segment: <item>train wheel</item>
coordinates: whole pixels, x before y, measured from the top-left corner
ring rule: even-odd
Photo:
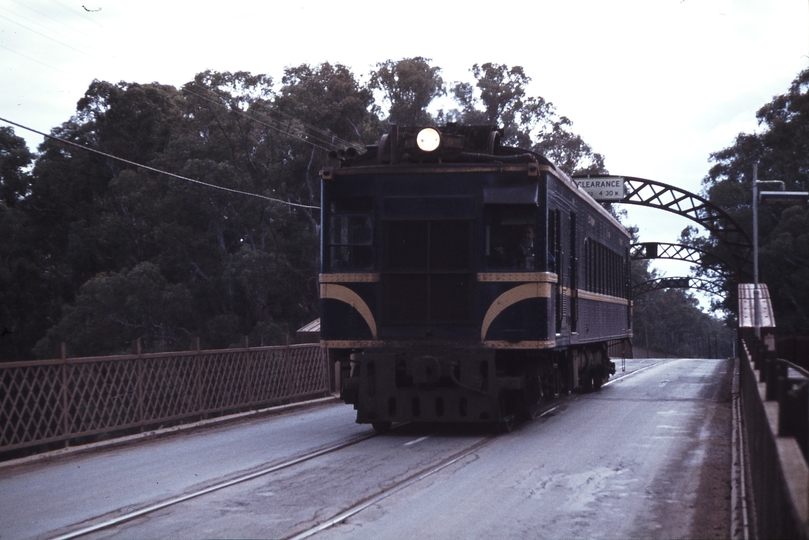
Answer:
[[[374,430],[378,433],[384,433],[390,430],[393,422],[387,421],[380,421],[378,422],[372,422],[372,426]]]

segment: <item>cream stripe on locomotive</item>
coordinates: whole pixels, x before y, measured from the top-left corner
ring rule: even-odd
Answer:
[[[321,284],[326,283],[373,283],[380,282],[381,278],[380,273],[335,273],[331,274],[319,274],[319,281]]]
[[[516,342],[512,342],[501,340],[489,340],[483,342],[482,346],[486,348],[507,349],[537,349],[552,348],[556,347],[556,340],[547,340],[543,341],[539,340],[528,340]]]
[[[545,272],[488,272],[477,274],[477,282],[541,282],[554,283],[558,282],[558,278],[555,273]]]
[[[523,283],[499,295],[489,307],[484,317],[481,327],[481,340],[486,347],[507,348],[547,348],[555,346],[555,340],[541,341],[527,341],[515,343],[496,340],[485,341],[485,336],[494,319],[507,308],[523,300],[534,298],[550,298],[553,293],[553,284],[558,282],[557,274],[545,272],[491,272],[477,274],[477,281],[483,283],[506,282]],[[371,332],[373,340],[377,340],[377,328],[374,316],[369,306],[357,293],[338,283],[378,283],[381,277],[379,273],[320,274],[320,296],[324,299],[332,299],[344,302],[356,309],[368,325]],[[574,290],[564,287],[564,294],[582,299],[625,305],[631,302],[627,299],[580,290]],[[364,342],[367,346],[372,342]]]
[[[574,292],[580,299],[597,301],[622,305],[629,305],[630,301],[629,299],[596,293],[591,292],[580,289]],[[570,291],[566,291],[566,294],[570,294]]]
[[[335,299],[347,303],[358,311],[368,325],[372,335],[372,339],[377,340],[377,329],[375,320],[370,308],[364,300],[356,293],[347,287],[341,285],[330,283],[321,283],[320,288],[320,297],[323,299]]]
[[[545,298],[550,299],[552,291],[552,286],[550,282],[544,282],[538,281],[536,282],[519,285],[503,293],[495,299],[489,307],[483,320],[481,328],[481,340],[485,341],[485,338],[489,328],[495,318],[507,308],[523,300],[534,298]]]

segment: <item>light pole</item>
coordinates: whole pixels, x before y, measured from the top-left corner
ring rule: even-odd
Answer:
[[[754,266],[753,270],[754,288],[754,328],[756,337],[760,338],[761,321],[760,316],[760,305],[758,247],[758,202],[784,202],[796,204],[809,202],[809,192],[785,191],[785,183],[779,180],[759,181],[757,177],[758,173],[758,162],[753,162],[753,199],[752,203],[753,217],[753,250]],[[768,188],[776,188],[776,191],[760,191],[761,187]]]

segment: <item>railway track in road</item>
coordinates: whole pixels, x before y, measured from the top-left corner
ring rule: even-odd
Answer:
[[[460,461],[476,452],[497,436],[491,435],[457,453],[446,458],[437,464],[416,473],[405,479],[400,481],[338,514],[315,526],[288,537],[292,540],[302,540],[337,524],[395,493],[412,485]]]
[[[294,457],[267,467],[241,474],[199,489],[109,518],[85,525],[68,532],[54,536],[52,540],[70,540],[111,530],[123,524],[173,506],[281,471],[320,457],[335,453],[377,437],[385,435],[372,432],[365,435]],[[419,481],[455,463],[472,454],[495,438],[497,434],[491,434],[430,466],[416,472],[405,479],[395,483],[318,525],[298,533],[293,533],[292,538],[306,538],[338,523],[386,497]],[[404,444],[406,445],[417,444],[435,434],[421,437]],[[546,409],[551,410],[558,408],[559,404],[555,401],[552,408],[550,404]],[[402,428],[407,424],[400,424],[392,429]]]
[[[376,436],[376,432],[359,437],[295,457],[274,465],[245,473],[197,490],[132,511],[55,537],[54,540],[69,540],[112,528],[118,525],[177,504],[255,479],[340,450],[360,443]]]
[[[370,497],[361,501],[317,525],[287,537],[291,540],[303,540],[342,522],[354,515],[388,497],[470,456],[495,439],[497,435],[490,435],[477,443],[457,453],[450,456],[428,468],[417,472]],[[574,395],[564,396],[544,404],[538,413],[537,419],[544,417],[552,413],[569,400],[578,396]],[[659,364],[654,363],[631,372],[622,374],[614,378],[603,385],[605,387],[633,375],[638,374]]]
[[[263,478],[265,482],[273,476],[320,458],[326,458],[353,448],[360,455],[371,454],[372,447],[360,452],[356,447],[373,439],[391,437],[370,432],[334,444],[288,458],[267,466],[231,475],[219,481],[214,481],[205,486],[150,504],[145,504],[132,510],[86,521],[54,537],[59,540],[67,540],[81,537],[114,535],[118,527],[127,526],[137,533],[139,526],[138,520],[178,505],[195,501],[205,504],[206,496],[214,498],[230,497],[230,495],[222,495],[223,491]],[[477,432],[468,440],[464,440],[460,447],[452,437],[447,438],[450,442],[435,455],[425,462],[418,462],[406,472],[380,482],[361,496],[348,498],[346,502],[334,508],[301,527],[294,527],[280,534],[274,532],[272,536],[300,539],[312,536],[341,522],[384,499],[425,479],[436,473],[473,455],[498,437],[490,432]],[[539,412],[539,417],[547,416],[579,395],[575,394],[556,399],[545,404]],[[416,429],[413,433],[419,437],[404,443],[404,446],[418,445],[427,439],[437,439],[443,431]],[[391,435],[401,434],[414,429],[403,423],[392,430]],[[616,382],[633,373],[628,373],[609,382]],[[173,510],[180,513],[185,510]]]

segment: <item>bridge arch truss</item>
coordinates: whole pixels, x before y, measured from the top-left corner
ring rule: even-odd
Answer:
[[[623,181],[625,192],[624,198],[612,203],[627,204],[659,209],[687,218],[710,232],[712,236],[727,247],[731,260],[723,261],[739,276],[747,274],[747,268],[752,257],[752,243],[746,231],[724,210],[705,198],[674,186],[656,181],[637,177],[621,176],[576,176],[577,180],[586,178]],[[693,262],[707,268],[714,267],[705,261],[705,251],[685,246],[657,243],[660,246],[667,246],[662,253],[672,256],[658,256],[654,258],[668,258]],[[651,257],[633,256],[633,258],[653,258]],[[639,254],[640,247],[634,253]]]
[[[661,277],[637,284],[632,287],[632,297],[636,298],[641,295],[652,291],[671,288],[688,288],[702,291],[721,298],[726,298],[727,292],[723,290],[712,281],[698,277]],[[672,283],[677,283],[673,287]]]

